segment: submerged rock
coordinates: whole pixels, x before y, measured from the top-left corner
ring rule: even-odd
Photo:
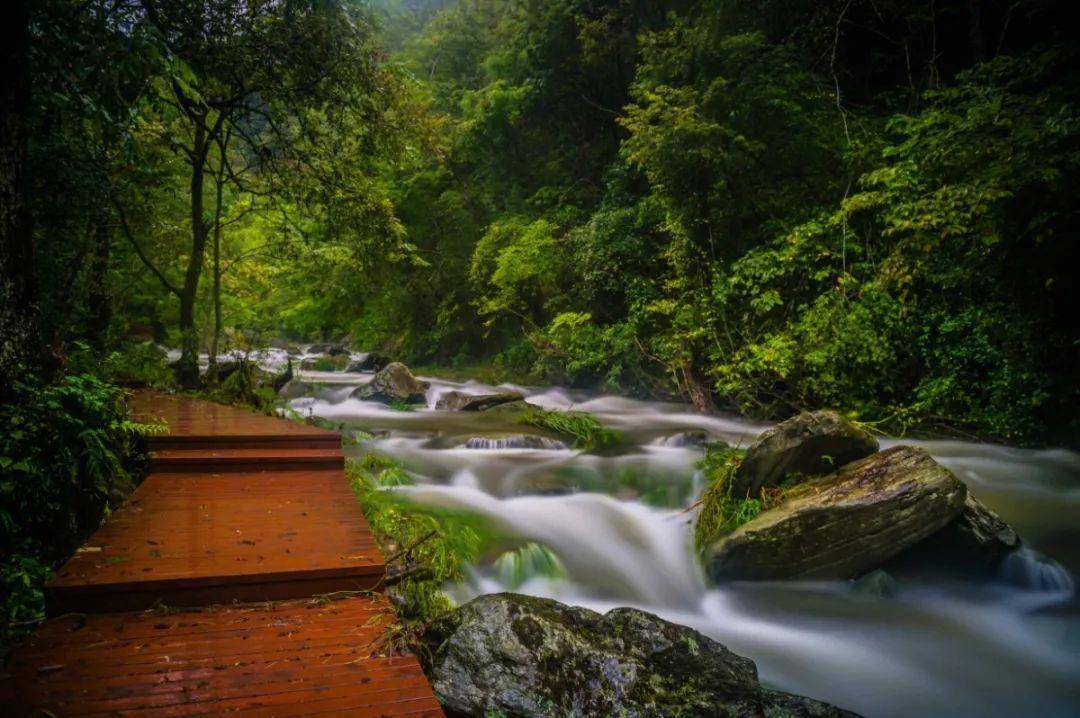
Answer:
[[[966,487],[951,472],[936,462],[922,449],[900,446],[851,463],[834,473],[791,488],[778,507],[764,512],[706,550],[707,569],[713,580],[738,579],[760,580],[809,577],[822,578],[848,578],[873,568],[945,527],[965,509]]]
[[[377,373],[367,385],[357,388],[350,396],[369,401],[377,401],[385,403],[424,403],[426,399],[427,382],[423,382],[417,379],[403,363],[395,362],[389,364]]]
[[[507,392],[478,395],[471,395],[456,391],[450,391],[441,395],[436,403],[435,409],[454,411],[483,411],[500,405],[524,400],[524,396],[516,392]]]
[[[881,569],[877,569],[855,580],[852,586],[852,591],[857,594],[881,597],[892,597],[897,593],[898,587],[894,578],[887,572]]]
[[[493,715],[539,718],[554,716],[652,718],[683,716],[851,716],[855,715],[820,702],[761,688],[754,663],[698,632],[636,609],[618,608],[604,615],[545,599],[506,593],[481,596],[433,624],[424,637],[432,648],[432,685],[450,715],[480,718]]]
[[[664,446],[675,448],[700,447],[706,444],[709,440],[709,435],[704,431],[686,431],[671,435],[662,438],[659,443]]]
[[[869,456],[878,450],[878,442],[873,436],[833,411],[817,411],[801,413],[767,430],[747,451],[744,459],[733,477],[732,495],[738,497],[758,497],[762,488],[779,486],[790,473],[811,476],[831,472],[850,462]]]

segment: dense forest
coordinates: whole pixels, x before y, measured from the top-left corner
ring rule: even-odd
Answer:
[[[895,432],[909,427],[1034,443],[1074,439],[1078,356],[1074,315],[1077,214],[1070,197],[1078,160],[1074,49],[1062,4],[1042,0],[770,2],[519,2],[235,3],[43,2],[22,3],[22,68],[5,109],[27,139],[18,165],[28,221],[5,249],[8,301],[34,309],[34,330],[54,363],[83,345],[103,356],[145,337],[182,349],[181,381],[195,383],[195,357],[285,336],[297,340],[340,338],[411,361],[444,365],[492,364],[509,375],[691,400],[695,406],[777,419],[805,407],[837,406]],[[18,347],[5,317],[5,371]]]
[[[4,3],[0,186],[0,532],[5,587],[38,585],[47,565],[70,552],[132,472],[141,428],[126,419],[119,382],[133,381],[200,387],[199,354],[218,355],[282,342],[336,341],[430,367],[485,367],[500,377],[685,401],[701,412],[733,412],[766,421],[828,406],[888,433],[945,434],[1028,445],[1075,444],[1080,433],[1080,334],[1077,323],[1080,211],[1074,195],[1080,176],[1080,56],[1068,3],[1040,0],[13,0]],[[32,615],[32,602],[7,604],[8,622]],[[160,346],[181,349],[181,359],[166,368]]]

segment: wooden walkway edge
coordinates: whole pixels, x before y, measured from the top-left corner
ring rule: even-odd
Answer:
[[[394,654],[385,629],[397,619],[387,598],[379,592],[386,575],[385,563],[344,475],[344,461],[338,433],[189,398],[139,391],[132,402],[137,419],[167,421],[169,434],[151,439],[151,474],[45,586],[48,620],[16,652],[0,677],[0,714],[15,716],[177,716],[236,714],[246,716],[443,716],[442,712],[414,656]],[[325,594],[349,596],[332,602]]]

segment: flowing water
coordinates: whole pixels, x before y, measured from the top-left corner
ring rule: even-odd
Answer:
[[[356,455],[372,452],[398,460],[414,475],[416,485],[396,488],[420,503],[475,511],[507,535],[550,548],[563,570],[554,575],[511,575],[490,557],[470,569],[468,582],[447,588],[461,601],[488,592],[514,590],[604,611],[617,606],[632,605],[697,629],[756,661],[763,682],[774,687],[822,699],[869,716],[1060,716],[1080,714],[1080,613],[1071,576],[1080,574],[1080,455],[1066,450],[1032,450],[950,441],[918,442],[967,483],[973,493],[1008,520],[1025,539],[1025,548],[1008,558],[997,581],[900,578],[897,591],[889,597],[858,592],[849,582],[706,583],[691,550],[692,505],[702,486],[694,468],[702,453],[690,431],[745,447],[765,427],[739,419],[695,414],[683,405],[584,394],[559,388],[540,389],[451,382],[429,377],[428,407],[405,413],[348,396],[371,375],[304,372],[303,379],[316,383],[309,395],[291,401],[293,408],[375,435],[346,450]],[[471,413],[434,411],[438,396],[449,389],[478,394],[497,390],[521,390],[534,405],[589,411],[630,438],[633,447],[619,456],[601,457],[573,451],[558,441],[527,439],[530,430],[495,412]],[[271,352],[262,357],[267,364],[280,367],[284,355]]]

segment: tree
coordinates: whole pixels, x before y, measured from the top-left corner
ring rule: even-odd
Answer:
[[[378,58],[371,45],[371,31],[366,21],[338,2],[211,0],[180,2],[141,0],[127,4],[127,20],[133,24],[132,34],[147,33],[161,41],[169,56],[169,70],[147,99],[147,110],[157,113],[168,129],[167,141],[186,166],[190,241],[180,280],[173,279],[140,248],[138,254],[165,288],[178,299],[182,355],[176,368],[180,382],[190,387],[198,382],[198,339],[195,307],[208,242],[213,238],[215,223],[205,196],[216,156],[222,181],[240,191],[269,196],[285,196],[290,178],[313,168],[306,153],[344,127],[355,128],[360,115],[375,124],[378,108],[371,98],[378,88]]]

